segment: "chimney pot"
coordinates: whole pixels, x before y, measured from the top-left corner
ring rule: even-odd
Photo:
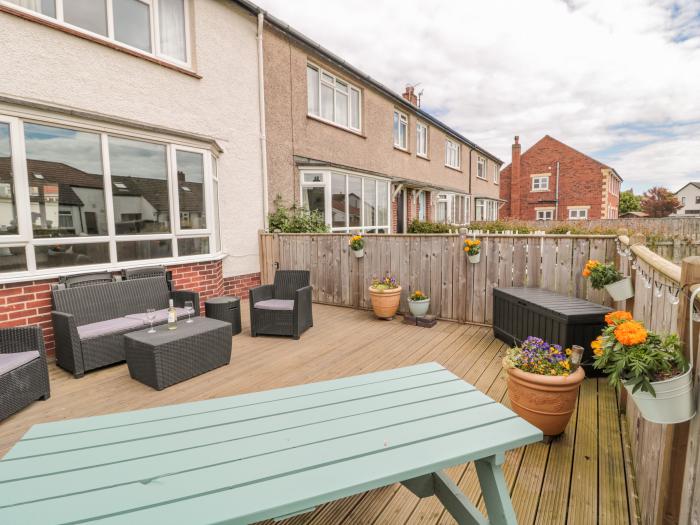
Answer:
[[[415,90],[414,86],[410,85],[406,85],[404,93],[402,94],[403,98],[410,102],[413,106],[418,106],[418,98],[415,94]]]
[[[519,144],[519,136],[515,136],[514,139],[515,144]]]

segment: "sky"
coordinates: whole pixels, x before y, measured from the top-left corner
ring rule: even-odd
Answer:
[[[546,133],[613,167],[624,178],[623,188],[641,192],[657,184],[676,190],[689,181],[700,178],[700,0],[451,0],[416,1],[358,0],[349,3],[336,0],[256,0],[259,5],[391,89],[402,93],[406,84],[418,84],[417,91],[422,91],[422,107],[508,164],[514,135],[519,135],[524,151]]]

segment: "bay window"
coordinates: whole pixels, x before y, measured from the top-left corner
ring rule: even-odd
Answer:
[[[451,193],[438,193],[436,201],[436,207],[435,222],[448,224],[463,225],[469,223],[468,205],[469,199],[466,195]]]
[[[307,68],[307,110],[308,114],[333,123],[341,127],[355,131],[360,131],[360,116],[361,106],[359,89],[317,66],[308,63]]]
[[[79,271],[136,261],[164,262],[172,258],[209,255],[219,250],[216,223],[218,219],[215,205],[217,180],[213,173],[215,160],[207,150],[147,139],[130,137],[97,130],[0,116],[0,278],[49,275],[67,270]]]
[[[358,231],[370,233],[389,233],[390,205],[389,180],[339,171],[303,170],[301,176],[301,194],[302,206],[308,210],[322,213],[331,230],[341,232]]]
[[[498,210],[499,202],[493,199],[477,198],[475,201],[475,221],[494,221],[498,220]]]
[[[1,4],[20,8],[53,19],[59,23],[148,54],[186,65],[190,64],[187,40],[187,0],[0,0]]]

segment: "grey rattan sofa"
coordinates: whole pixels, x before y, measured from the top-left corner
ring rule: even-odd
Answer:
[[[199,294],[187,291],[169,291],[164,277],[157,277],[114,282],[73,288],[55,287],[52,292],[54,309],[52,317],[56,347],[57,364],[79,378],[87,371],[126,360],[122,335],[131,331],[143,329],[148,323],[145,312],[151,307],[157,310],[154,325],[166,323],[169,298],[173,298],[180,319],[188,314],[181,308],[186,300],[193,300],[195,315],[199,315]]]
[[[37,326],[34,325],[0,329],[0,421],[34,402],[39,399],[48,399],[50,395],[49,379],[42,330]]]
[[[254,337],[261,334],[293,336],[297,340],[303,332],[313,326],[312,307],[312,300],[309,271],[299,270],[281,270],[276,272],[273,285],[264,285],[250,290],[250,304],[251,335]]]

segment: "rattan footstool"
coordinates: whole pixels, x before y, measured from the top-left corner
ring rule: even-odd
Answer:
[[[168,330],[167,325],[155,326],[156,333],[148,333],[148,329],[130,333],[124,336],[127,363],[131,377],[155,389],[159,390],[228,364],[231,358],[232,340],[231,324],[213,319],[196,317],[191,324],[184,321],[177,322],[177,330]]]

